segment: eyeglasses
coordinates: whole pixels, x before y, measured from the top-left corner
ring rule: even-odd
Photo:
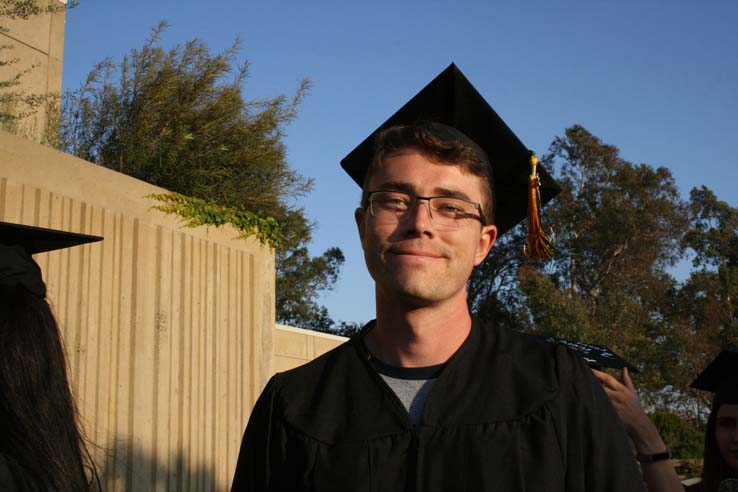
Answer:
[[[459,228],[461,223],[469,219],[477,220],[484,224],[486,223],[480,204],[462,198],[447,196],[424,197],[397,191],[373,191],[368,193],[368,207],[372,216],[380,223],[387,224],[397,223],[409,215],[420,199],[428,202],[431,221],[435,228],[441,230],[454,230]]]

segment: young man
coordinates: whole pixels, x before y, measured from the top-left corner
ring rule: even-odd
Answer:
[[[345,344],[300,368],[273,376],[256,404],[245,433],[232,491],[301,490],[328,491],[622,491],[642,490],[642,484],[621,423],[605,394],[583,361],[564,347],[539,343],[527,337],[475,321],[466,307],[466,283],[474,267],[483,261],[497,237],[525,216],[528,152],[454,65],[449,67],[341,162],[363,191],[361,207],[354,212],[367,266],[376,284],[376,319]],[[544,172],[541,195],[545,201],[556,193],[556,184]]]

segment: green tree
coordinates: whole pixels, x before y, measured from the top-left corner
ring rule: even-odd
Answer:
[[[713,192],[704,187],[691,189],[689,207],[690,227],[684,237],[684,244],[692,254],[693,269],[687,281],[679,288],[675,299],[673,320],[679,327],[679,335],[687,342],[688,348],[680,357],[681,364],[684,368],[682,380],[687,385],[722,348],[738,345],[738,250],[738,209],[718,199]],[[695,393],[701,405],[692,408],[693,419],[698,422],[701,410],[710,404],[709,397],[701,393]]]
[[[581,126],[573,126],[553,142],[544,162],[556,172],[563,191],[546,213],[556,232],[559,253],[546,268],[558,291],[547,295],[535,282],[523,283],[523,290],[533,301],[532,311],[538,327],[546,331],[556,320],[536,313],[545,312],[548,300],[561,304],[555,312],[570,316],[576,312],[576,334],[586,341],[608,345],[644,370],[637,383],[643,388],[656,392],[671,384],[674,374],[672,327],[668,320],[678,284],[668,271],[683,257],[682,238],[687,226],[686,205],[681,198],[670,171],[663,167],[655,168],[646,164],[633,164],[620,157],[617,147],[604,143]],[[668,402],[668,398],[660,394],[660,401]]]
[[[286,324],[314,330],[332,333],[340,329],[330,317],[326,308],[317,303],[317,299],[324,288],[333,285],[337,279],[340,266],[344,263],[344,255],[339,248],[330,248],[319,257],[310,257],[306,244],[302,237],[310,235],[310,226],[304,219],[303,211],[299,209],[288,212],[282,222],[285,238],[285,243],[298,245],[293,248],[276,248],[276,258],[278,273],[276,283],[276,305],[279,321]]]
[[[327,330],[334,324],[326,312],[316,301],[321,291],[332,288],[344,259],[337,247],[327,250],[322,256],[310,257],[306,247],[311,241],[314,224],[307,219],[302,209],[293,205],[295,200],[306,195],[312,189],[312,182],[288,167],[283,139],[286,125],[296,118],[298,107],[309,89],[309,80],[302,80],[292,98],[284,96],[247,101],[242,96],[249,64],[237,65],[238,41],[223,52],[213,55],[202,41],[195,39],[167,50],[161,46],[160,37],[166,26],[162,22],[140,49],[133,49],[118,65],[107,59],[95,66],[79,90],[65,94],[62,108],[61,147],[74,155],[179,193],[233,210],[235,215],[251,214],[276,220],[281,233],[277,240],[277,319],[281,322]],[[198,217],[207,224],[209,217]]]
[[[720,346],[738,345],[738,208],[717,199],[713,192],[704,187],[692,189],[690,196],[690,209],[691,228],[685,237],[684,244],[694,252],[693,264],[695,268],[684,290],[691,290],[689,297],[694,301],[703,300],[699,308],[693,310],[695,327],[710,325],[715,329]]]
[[[470,310],[483,320],[493,320],[501,326],[518,331],[524,331],[530,328],[530,319],[527,307],[519,285],[518,276],[523,266],[530,263],[522,252],[526,239],[524,227],[517,226],[498,239],[485,261],[474,269],[468,283],[468,303]]]
[[[678,415],[674,413],[663,411],[657,411],[650,414],[649,417],[657,428],[666,445],[671,450],[673,457],[681,459],[701,459],[703,455],[704,439],[704,434]]]

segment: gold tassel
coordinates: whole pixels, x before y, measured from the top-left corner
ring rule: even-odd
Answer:
[[[548,259],[552,257],[554,252],[551,242],[541,226],[540,216],[541,208],[540,185],[540,178],[537,171],[538,160],[536,156],[531,152],[530,160],[531,170],[528,187],[528,242],[523,251],[532,259]]]

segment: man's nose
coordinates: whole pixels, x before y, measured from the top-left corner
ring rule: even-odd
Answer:
[[[408,225],[412,225],[414,229],[422,232],[428,230],[432,223],[432,214],[430,206],[430,201],[427,199],[418,198],[415,202],[404,218]]]

